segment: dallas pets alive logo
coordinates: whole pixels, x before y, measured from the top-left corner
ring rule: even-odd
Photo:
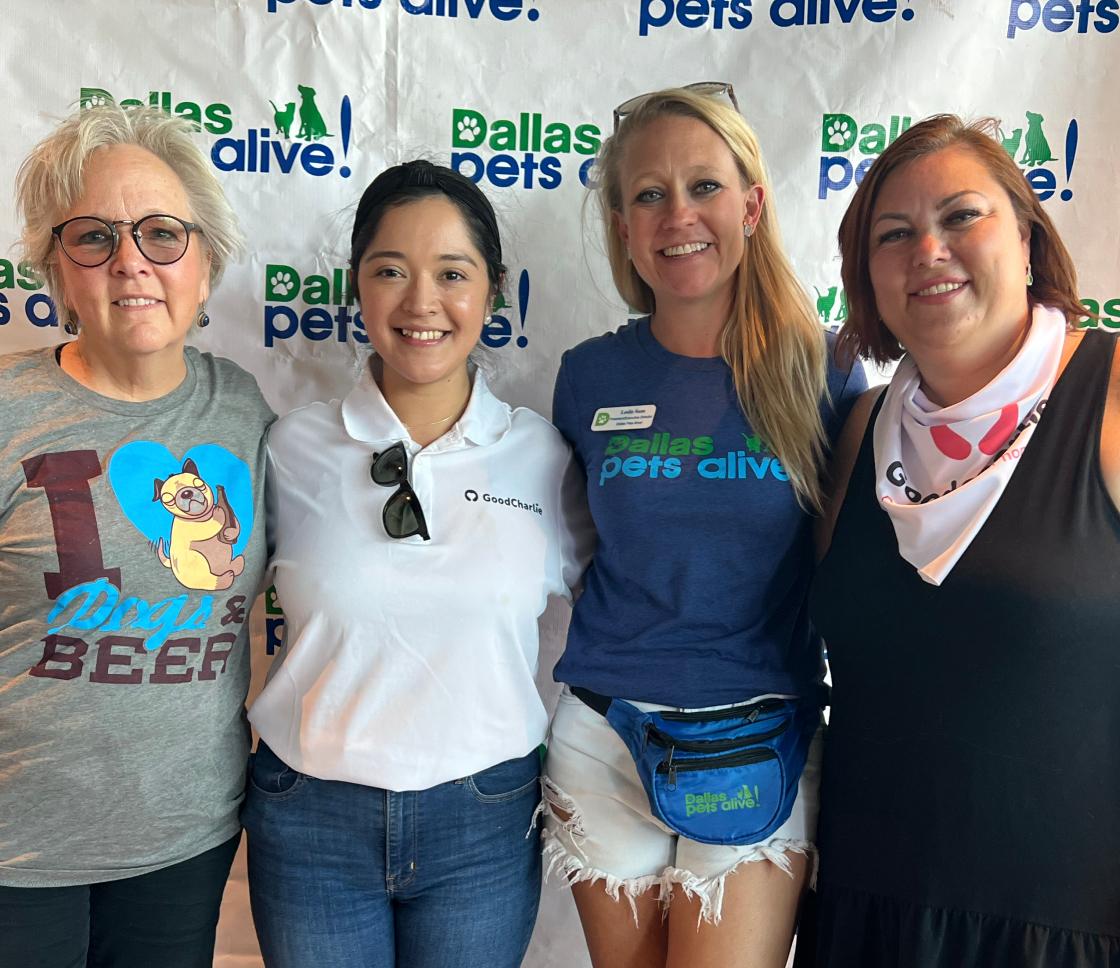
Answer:
[[[846,113],[829,113],[822,116],[820,132],[820,159],[817,183],[817,198],[822,200],[857,187],[869,168],[882,151],[913,124],[911,116],[894,114],[887,119],[858,119]],[[1074,198],[1072,183],[1079,140],[1079,126],[1076,118],[1069,119],[1062,131],[1061,122],[1048,121],[1041,113],[1025,110],[1023,122],[1016,124],[1005,122],[998,134],[1004,148],[1020,167],[1040,201],[1047,201],[1056,195],[1064,203]]]
[[[328,108],[319,91],[309,84],[296,83],[293,90],[283,91],[259,106],[256,126],[239,129],[231,106],[224,102],[204,102],[178,98],[169,90],[150,90],[145,98],[130,97],[118,98],[104,87],[81,87],[80,106],[86,108],[115,101],[120,107],[153,106],[191,121],[201,133],[216,136],[210,147],[210,162],[221,172],[269,175],[302,175],[321,177],[334,173],[343,178],[351,176],[349,156],[352,145],[352,105],[348,95],[343,95],[336,105]]]
[[[297,338],[315,342],[333,340],[340,343],[354,342],[367,345],[369,340],[347,268],[339,266],[320,271],[303,271],[290,264],[268,263],[264,272],[263,345],[272,349],[277,343]],[[489,321],[483,329],[479,342],[490,349],[500,349],[508,345],[523,350],[530,343],[525,329],[529,318],[531,286],[529,270],[523,268],[518,274],[513,306],[502,293],[495,299]]]

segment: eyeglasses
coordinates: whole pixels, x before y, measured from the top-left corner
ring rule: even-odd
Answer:
[[[683,90],[710,97],[726,96],[736,111],[740,110],[732,85],[728,82],[705,81],[684,85]],[[618,131],[619,125],[624,118],[638,109],[641,105],[654,92],[650,92],[633,97],[616,107],[613,112],[614,132]]]
[[[168,265],[179,261],[187,251],[191,233],[203,231],[198,225],[167,214],[152,214],[137,220],[119,220],[112,222],[93,216],[81,216],[70,219],[52,227],[52,233],[58,240],[65,255],[75,264],[88,268],[100,266],[109,260],[119,247],[120,237],[117,226],[131,226],[130,233],[140,253],[151,262],[158,265]]]
[[[431,540],[419,501],[407,478],[408,456],[404,443],[400,441],[381,453],[374,453],[370,473],[371,478],[377,485],[399,488],[386,501],[382,514],[383,525],[388,536],[395,539],[402,539],[418,534],[425,540]]]

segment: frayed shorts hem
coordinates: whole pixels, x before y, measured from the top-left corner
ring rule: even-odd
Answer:
[[[819,734],[813,741],[790,818],[767,839],[750,845],[706,845],[679,835],[652,815],[646,794],[628,749],[604,718],[564,690],[553,721],[542,785],[543,846],[546,877],[569,884],[602,882],[607,893],[616,900],[625,895],[637,920],[636,899],[656,887],[664,915],[676,890],[700,901],[700,921],[720,922],[726,878],[745,864],[766,860],[793,877],[792,854],[803,854],[810,860],[810,881],[815,881],[817,854],[815,843],[822,738]]]
[[[814,881],[817,856],[816,846],[807,841],[773,840],[757,845],[741,856],[726,870],[713,876],[699,876],[685,869],[669,867],[657,874],[623,878],[588,865],[585,860],[569,852],[561,841],[550,832],[547,823],[543,835],[543,851],[546,881],[569,887],[576,884],[603,881],[604,891],[616,901],[622,896],[628,901],[636,927],[639,921],[635,899],[656,887],[663,919],[667,914],[674,890],[679,889],[689,899],[697,899],[700,905],[699,920],[712,924],[720,923],[726,878],[748,863],[768,861],[792,877],[793,873],[789,857],[790,852],[808,856],[812,863]]]

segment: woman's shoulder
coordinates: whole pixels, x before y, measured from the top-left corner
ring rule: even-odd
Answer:
[[[648,316],[635,319],[630,319],[616,329],[586,339],[565,351],[562,357],[562,366],[569,368],[599,367],[616,356],[625,356],[637,349],[639,332],[642,327],[647,324]]]
[[[532,408],[524,406],[510,407],[510,432],[520,444],[531,446],[538,455],[566,458],[570,450],[564,438],[552,422]]]
[[[329,430],[340,425],[340,400],[334,399],[328,401],[314,401],[293,409],[275,421],[268,430],[268,443],[270,451],[294,448],[305,449],[310,442],[318,441],[324,444]]]
[[[56,348],[52,347],[41,347],[0,355],[0,394],[7,395],[15,387],[29,380],[39,379]]]
[[[275,419],[275,415],[263,396],[256,378],[248,371],[232,360],[187,346],[184,352],[195,368],[207,377],[212,390],[220,390],[223,395],[229,395],[235,398],[243,405],[249,407],[270,422]]]

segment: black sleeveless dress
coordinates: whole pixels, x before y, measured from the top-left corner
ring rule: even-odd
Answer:
[[[1028,448],[992,514],[940,588],[926,583],[899,555],[892,525],[875,498],[871,419],[828,552],[811,592],[811,617],[828,644],[834,687],[823,774],[817,940],[798,952],[798,964],[829,968],[1048,968],[1120,966],[1120,519],[1099,471],[1099,439],[1116,336],[1087,333],[1059,380]]]

